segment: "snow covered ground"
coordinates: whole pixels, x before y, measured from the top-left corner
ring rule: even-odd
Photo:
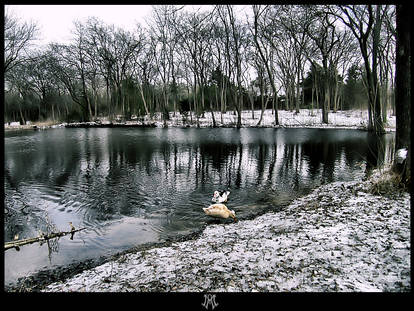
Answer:
[[[271,291],[312,291],[368,292],[375,291],[411,291],[410,274],[410,195],[405,192],[392,192],[385,196],[373,195],[369,190],[383,173],[379,171],[367,181],[338,182],[322,186],[306,196],[298,199],[280,212],[264,214],[252,220],[241,220],[235,223],[223,220],[221,224],[209,225],[197,239],[173,243],[169,246],[156,248],[125,254],[114,260],[78,274],[64,281],[50,284],[43,291],[85,291],[89,292],[158,291],[232,292]]]
[[[368,110],[359,110],[339,111],[335,113],[329,113],[328,118],[328,124],[322,124],[322,110],[301,109],[299,115],[292,111],[278,110],[279,127],[307,127],[330,128],[349,128],[362,129],[367,128]],[[197,119],[194,115],[191,123],[189,115],[185,118],[179,113],[170,113],[170,120],[166,122],[169,127],[180,126],[188,126],[192,127],[197,126]],[[216,122],[216,126],[228,126],[235,127],[237,123],[237,115],[231,111],[227,111],[222,117],[220,112],[214,112],[214,117]],[[254,110],[254,119],[251,111],[242,111],[242,127],[256,127],[260,118],[261,110]],[[275,117],[271,109],[266,109],[259,127],[275,127]],[[199,118],[198,123],[200,127],[209,127],[213,126],[212,112],[206,112],[203,117]],[[161,114],[157,114],[151,119],[145,117],[143,123],[154,123],[158,127],[162,127],[163,123],[161,118]],[[386,125],[385,126],[388,131],[395,130],[395,117],[389,111]],[[130,125],[135,122],[129,121]]]
[[[335,113],[329,113],[328,118],[329,124],[322,124],[321,110],[317,110],[301,109],[299,115],[292,111],[278,110],[279,127],[306,127],[329,128],[344,128],[365,129],[367,125],[368,114],[367,110],[359,110],[339,111]],[[185,126],[192,127],[209,127],[213,126],[213,121],[211,112],[207,112],[197,122],[197,118],[193,114],[192,123],[190,116],[185,117],[178,112],[174,114],[171,111],[170,118],[167,122],[167,127],[181,127]],[[147,116],[140,120],[112,122],[114,124],[131,125],[129,126],[140,125],[151,125],[159,127],[164,127],[160,112],[151,118]],[[216,126],[235,127],[237,123],[237,115],[230,110],[222,115],[220,112],[214,112],[214,117],[216,122]],[[252,112],[247,110],[242,112],[242,127],[248,127],[257,126],[260,117],[261,111],[259,110],[254,111],[254,120],[252,117]],[[275,127],[274,116],[271,109],[267,109],[264,113],[260,127]],[[395,118],[389,110],[385,126],[387,131],[395,131]],[[15,122],[12,124],[5,124],[5,129],[16,129],[35,128],[33,124],[21,126]],[[36,127],[38,129],[61,127],[67,126],[69,124],[63,123],[54,125],[41,125]],[[98,125],[94,122],[86,123],[72,123],[71,126],[79,126],[84,125],[93,126]],[[105,125],[110,124],[111,122],[103,118],[98,124]]]
[[[328,118],[329,124],[322,124],[321,110],[301,109],[299,115],[292,111],[278,110],[279,125],[283,127],[324,127],[367,128],[368,111],[364,110],[359,110],[339,111],[336,113],[329,113]],[[215,121],[218,126],[235,126],[237,123],[237,116],[231,111],[227,111],[223,116],[223,122],[221,122],[221,112],[214,112]],[[252,112],[246,110],[242,112],[242,126],[247,127],[256,126],[260,118],[261,110],[254,110],[254,120],[252,117]],[[264,113],[260,127],[271,127],[275,126],[274,119],[275,117],[271,109],[267,109]],[[189,123],[184,122],[182,117],[179,113],[174,117],[172,113],[170,115],[171,120],[167,124],[171,126],[182,126]],[[203,118],[199,119],[200,127],[208,127],[213,125],[211,112],[206,112]],[[386,128],[395,128],[395,117],[389,113]],[[157,122],[162,124],[159,116],[157,114]],[[196,118],[193,116],[193,122],[196,126]]]
[[[338,291],[342,292],[391,291],[411,291],[410,240],[410,194],[400,192],[385,196],[373,194],[368,190],[381,173],[380,171],[368,181],[339,182],[322,186],[307,196],[295,200],[291,205],[276,213],[268,213],[251,220],[241,220],[235,224],[225,220],[220,224],[207,226],[198,238],[180,242],[173,242],[170,246],[160,247],[124,254],[116,259],[80,273],[66,280],[50,284],[42,291],[109,291],[113,292],[128,291],[182,291],[209,292],[216,291],[233,292],[270,291],[274,292],[297,291]],[[301,110],[299,114],[287,111],[279,111],[280,127],[357,128],[367,128],[367,112],[358,110],[329,113],[329,125],[321,124],[321,111]],[[215,118],[218,126],[236,126],[237,116],[230,112],[225,113],[221,122],[221,113],[215,112]],[[260,116],[260,111],[255,111],[253,120],[251,111],[243,111],[242,116],[242,127],[256,126]],[[150,119],[122,122],[123,125],[147,125],[164,126],[159,114]],[[194,116],[192,124],[186,123],[180,113],[172,114],[167,126],[198,126]],[[260,127],[274,127],[274,117],[271,110],[266,110]],[[207,112],[199,121],[199,127],[208,127],[213,125],[211,113]],[[395,131],[395,118],[388,113],[387,131]],[[68,124],[60,124],[48,127],[62,127]],[[109,124],[108,120],[101,120],[100,124]]]

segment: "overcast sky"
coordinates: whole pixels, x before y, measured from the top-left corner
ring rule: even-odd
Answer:
[[[134,30],[137,22],[144,24],[146,19],[150,16],[152,8],[151,5],[6,5],[5,10],[11,12],[23,20],[28,21],[32,20],[39,25],[42,39],[41,43],[58,42],[67,42],[71,37],[71,29],[73,29],[73,21],[77,19],[82,21],[91,16],[96,16],[108,24],[113,24],[121,27],[126,30]]]
[[[73,21],[77,19],[81,21],[85,21],[89,17],[95,16],[102,20],[106,23],[121,27],[126,30],[134,31],[137,22],[144,26],[152,11],[152,5],[5,5],[5,11],[8,11],[17,16],[24,21],[32,21],[36,22],[40,29],[41,40],[37,43],[41,45],[52,42],[67,43],[71,38],[71,31],[73,28]],[[184,10],[191,10],[200,9],[201,11],[212,8],[212,5],[186,5]],[[237,6],[235,12],[239,12],[243,15],[248,9],[244,6]]]

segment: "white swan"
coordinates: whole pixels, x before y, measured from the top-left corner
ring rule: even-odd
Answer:
[[[212,200],[212,202],[220,203],[227,202],[228,195],[230,194],[230,191],[215,191]]]
[[[222,218],[226,218],[230,217],[234,219],[235,223],[237,220],[234,210],[230,210],[223,204],[213,204],[208,207],[203,209],[206,215],[213,216]]]

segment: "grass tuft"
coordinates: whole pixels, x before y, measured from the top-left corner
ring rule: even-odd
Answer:
[[[375,195],[387,195],[395,193],[405,189],[405,185],[402,182],[401,175],[395,172],[390,168],[383,172],[377,177],[372,180],[372,183],[368,189],[368,192]]]

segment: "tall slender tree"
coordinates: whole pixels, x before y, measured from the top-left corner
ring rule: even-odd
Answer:
[[[263,37],[259,33],[264,33],[263,29],[266,28],[262,21],[267,17],[263,15],[267,13],[266,7],[262,9],[260,6],[254,5],[252,8],[254,13],[253,36],[256,48],[261,59],[265,66],[268,78],[269,78],[270,82],[273,92],[273,97],[277,98],[278,95],[273,71],[271,66],[272,62],[270,52],[266,49],[263,41]],[[279,125],[278,112],[278,108],[276,105],[275,110],[275,125]]]
[[[380,42],[380,34],[387,11],[386,6],[385,8],[380,5],[375,6],[371,5],[347,5],[339,7],[342,13],[333,13],[348,27],[349,27],[359,43],[361,54],[364,61],[366,82],[369,101],[368,110],[369,116],[368,125],[368,129],[380,135],[385,133],[381,109],[381,100],[378,85],[378,69],[379,57],[378,57]]]
[[[401,174],[403,181],[410,186],[411,140],[410,134],[411,128],[411,71],[408,69],[411,68],[411,47],[410,43],[411,37],[410,33],[411,29],[411,16],[409,8],[406,4],[397,5],[396,18],[396,32],[397,38],[396,45],[396,135],[395,148],[396,152],[401,149],[407,150],[406,160],[402,161],[397,157],[395,158],[394,169]]]

